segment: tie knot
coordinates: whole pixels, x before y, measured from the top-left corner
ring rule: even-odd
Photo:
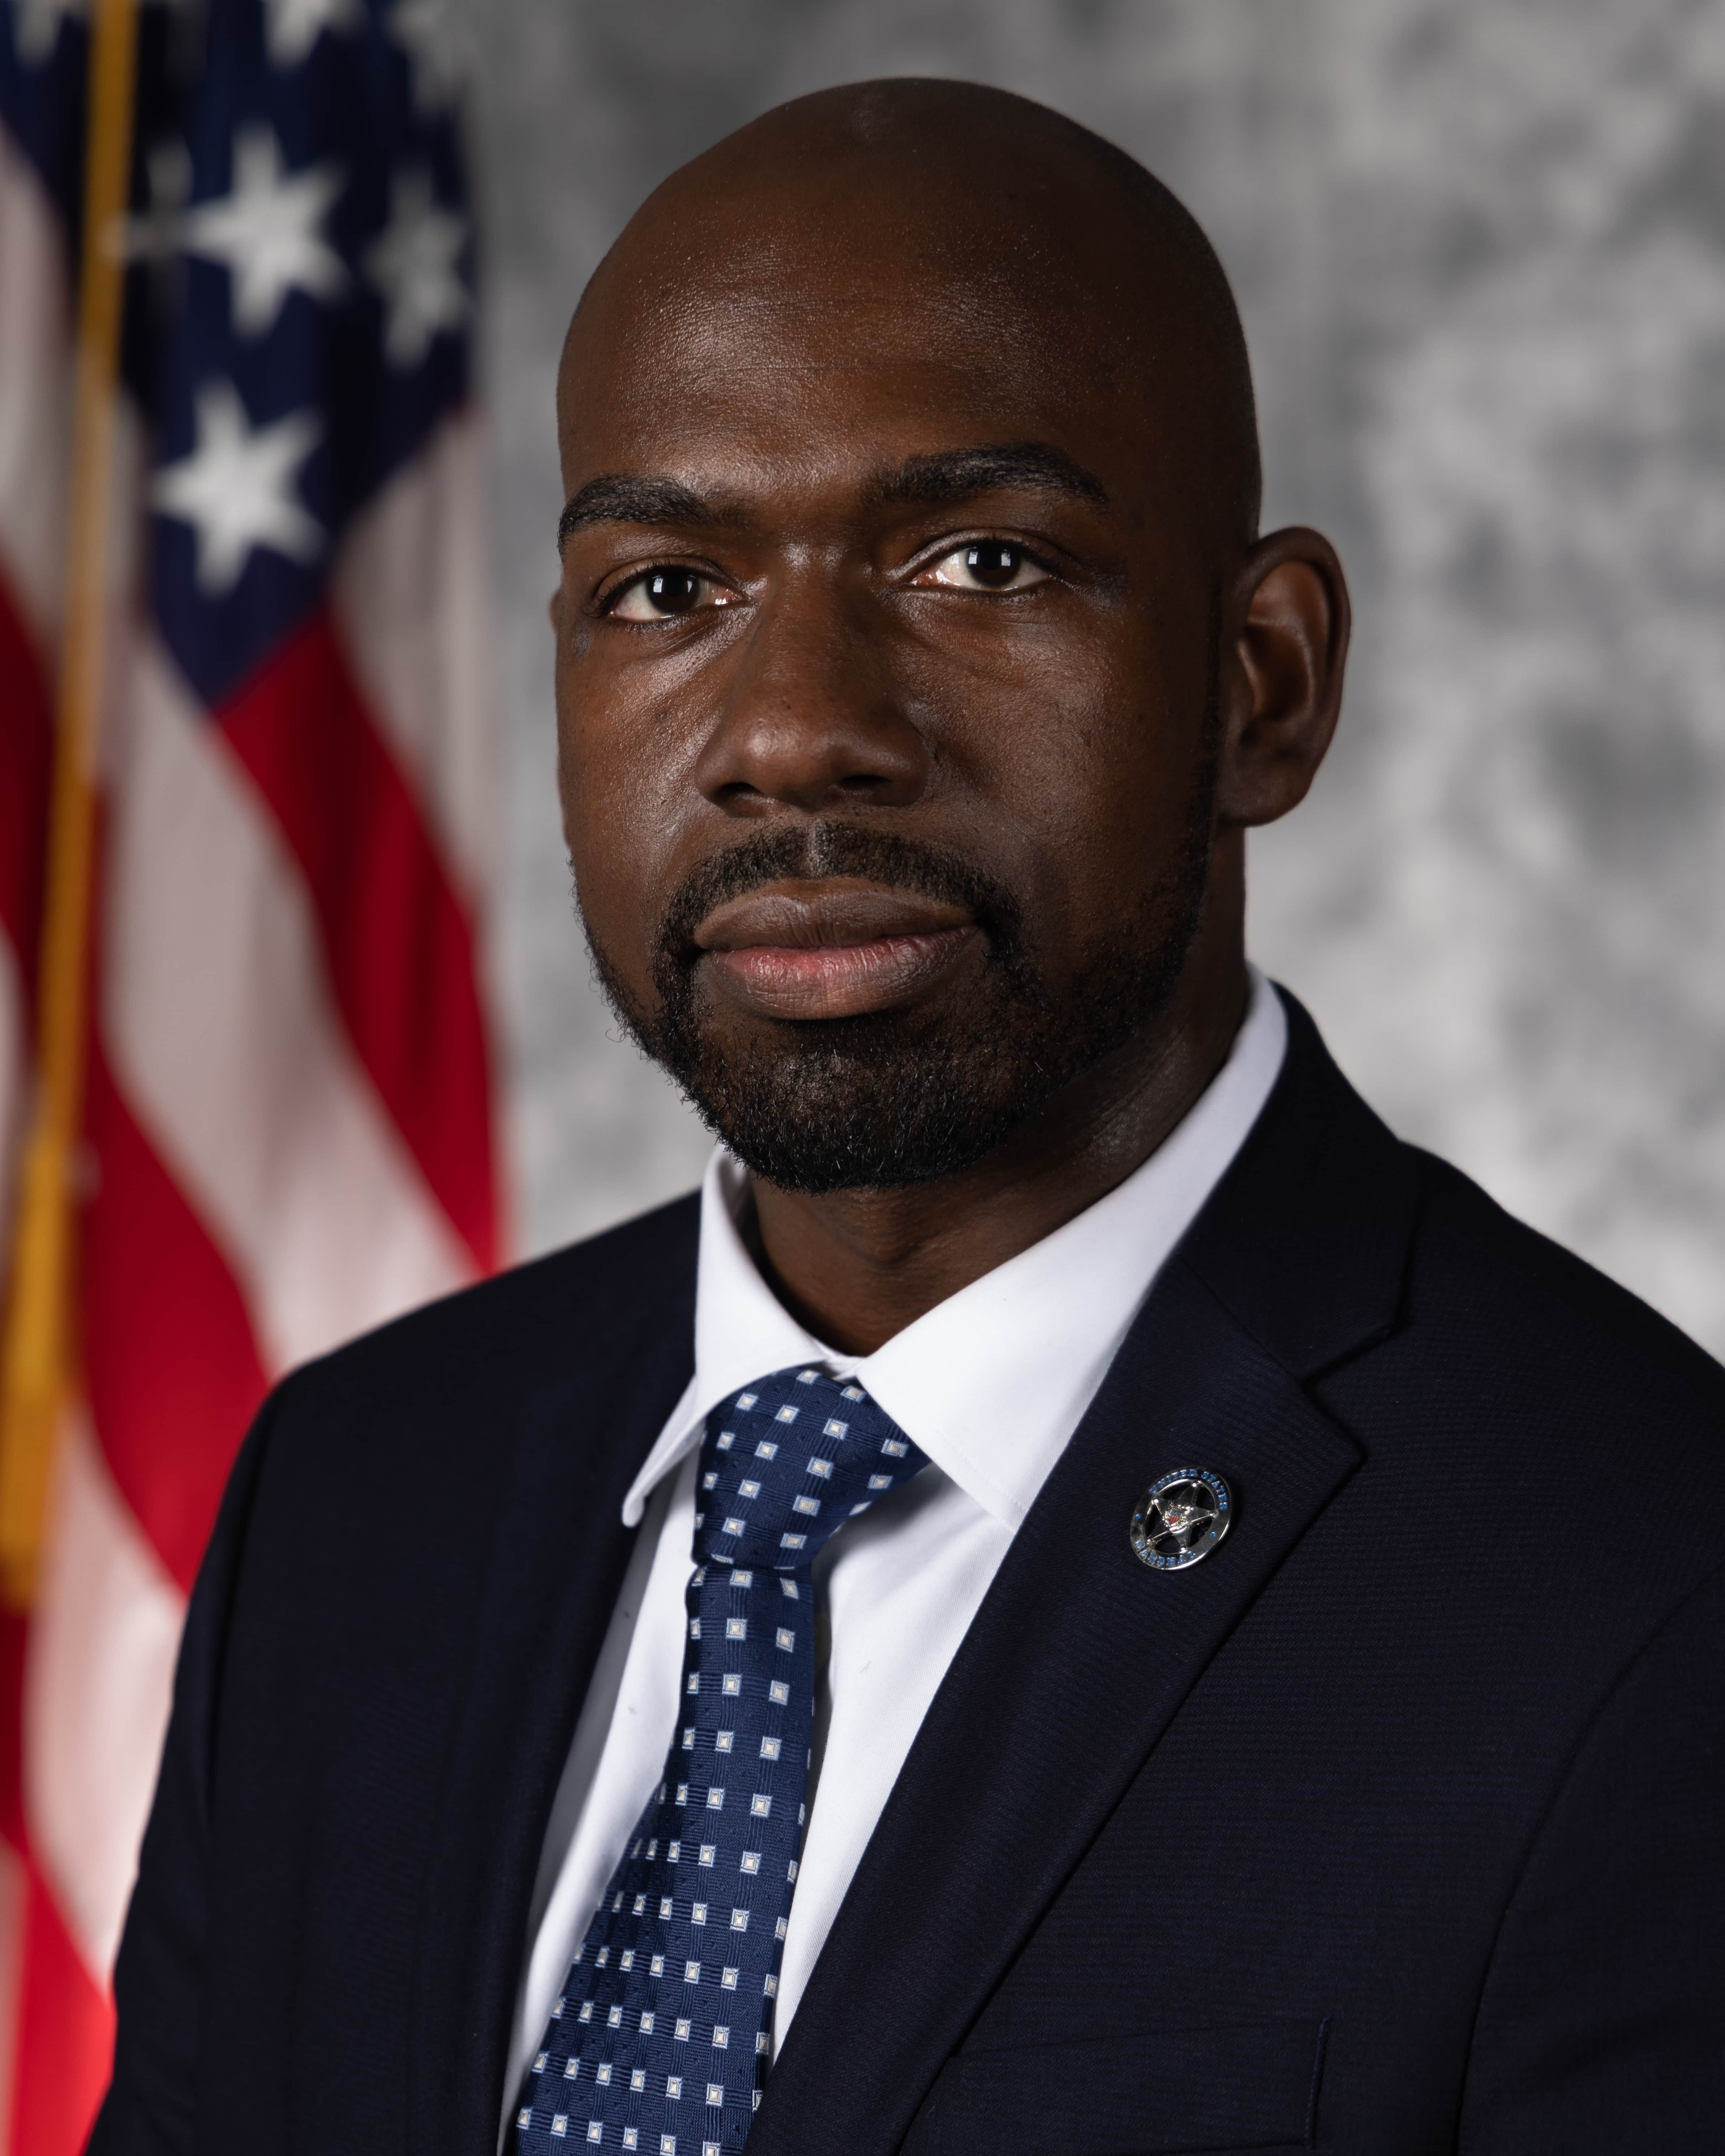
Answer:
[[[803,1570],[839,1526],[927,1466],[926,1456],[861,1388],[809,1368],[778,1372],[732,1396],[709,1414],[701,1459],[694,1549],[695,1562],[760,1565],[782,1571]]]

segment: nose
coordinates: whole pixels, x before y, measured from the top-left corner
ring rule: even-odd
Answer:
[[[813,570],[787,582],[764,599],[726,682],[716,721],[696,765],[695,779],[706,798],[732,813],[751,814],[778,803],[810,815],[865,806],[904,806],[920,798],[929,783],[933,761],[928,742],[893,681],[881,624],[871,629],[865,613]]]

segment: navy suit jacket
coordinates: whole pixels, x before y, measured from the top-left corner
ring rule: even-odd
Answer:
[[[748,2156],[1137,2156],[1147,2152],[1315,2148],[1365,2156],[1718,2153],[1725,2119],[1725,1373],[1636,1301],[1509,1218],[1457,1173],[1397,1142],[1349,1089],[1296,1005],[1286,1065],[1255,1132],[1159,1279],[1086,1417],[1018,1535],[913,1745],[771,2073]],[[529,1897],[552,1794],[630,1550],[620,1502],[690,1373],[697,1212],[692,1198],[413,1316],[287,1379],[264,1409],[239,1460],[191,1607],[165,1758],[118,1969],[119,2049],[95,2156],[490,2156]],[[1127,1527],[1146,1485],[1182,1465],[1219,1469],[1237,1496],[1231,1534],[1201,1565],[1167,1575],[1137,1562]]]

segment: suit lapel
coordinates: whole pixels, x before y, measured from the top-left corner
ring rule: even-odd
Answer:
[[[547,1818],[583,1697],[620,1589],[634,1537],[619,1517],[627,1488],[687,1382],[692,1365],[693,1249],[675,1276],[642,1282],[639,1327],[588,1347],[582,1370],[534,1397],[516,1433],[511,1481],[499,1517],[425,1878],[409,2034],[405,2146],[427,2156],[471,2156],[495,2146],[508,2038],[524,1952],[527,1911]]]
[[[1387,1331],[1395,1320],[1412,1214],[1409,1159],[1336,1074],[1304,1013],[1291,1004],[1290,1057],[1257,1129],[1146,1304],[1101,1389],[1015,1540],[919,1732],[819,1959],[750,2135],[750,2156],[882,2156],[898,2147],[942,2066],[1216,1652],[1281,1563],[1361,1460],[1357,1445],[1312,1399],[1302,1380]],[[1148,1483],[1183,1465],[1219,1470],[1235,1493],[1235,1522],[1227,1540],[1202,1564],[1172,1575],[1150,1571],[1130,1551],[1127,1524]]]

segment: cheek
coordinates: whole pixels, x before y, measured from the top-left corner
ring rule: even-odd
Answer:
[[[1162,654],[1153,639],[1092,621],[1090,634],[1016,638],[1009,666],[973,669],[944,685],[942,732],[950,779],[970,799],[988,844],[1024,904],[1027,927],[1051,965],[1078,961],[1101,933],[1149,891],[1184,839],[1203,736],[1203,698],[1167,679]]]
[[[1142,705],[1117,705],[1097,715],[1070,748],[1057,784],[1050,787],[1046,858],[1050,905],[1060,911],[1066,948],[1076,963],[1129,920],[1140,918],[1175,858],[1184,850],[1192,793],[1191,759],[1173,755],[1167,717]]]
[[[675,893],[697,862],[711,812],[698,783],[698,766],[714,721],[701,649],[660,654],[587,629],[562,642],[557,658],[558,782],[563,825],[583,914],[607,960],[645,1008],[655,1003],[651,965],[655,934]]]
[[[584,916],[610,963],[638,989],[644,987],[652,934],[669,894],[675,837],[673,805],[680,791],[679,772],[686,763],[670,723],[649,712],[634,713],[622,700],[600,692],[575,658],[559,665],[558,676],[557,781],[563,828]]]

